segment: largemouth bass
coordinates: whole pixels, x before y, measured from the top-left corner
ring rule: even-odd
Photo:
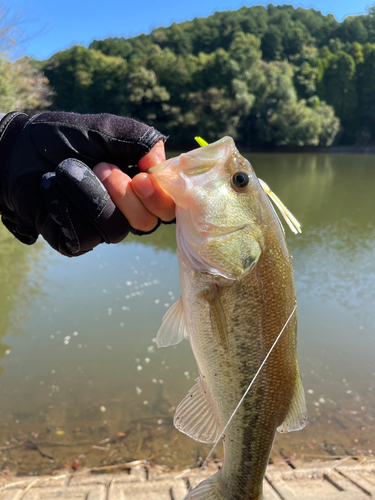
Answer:
[[[304,427],[306,420],[306,404],[296,354],[297,317],[293,312],[296,302],[292,263],[281,224],[249,162],[239,154],[232,139],[227,137],[216,142],[167,161],[153,169],[154,177],[176,203],[177,239],[181,289],[181,298],[166,314],[157,336],[157,345],[162,346],[176,344],[184,338],[189,338],[199,371],[197,382],[175,411],[174,424],[179,430],[204,443],[216,442],[280,332],[285,328],[254,383],[223,435],[224,453],[223,467],[219,472],[188,493],[187,500],[261,500],[263,480],[276,430],[283,432],[298,430]]]

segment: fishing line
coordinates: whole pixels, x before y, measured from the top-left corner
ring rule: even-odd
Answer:
[[[207,464],[214,451],[221,440],[225,432],[244,400],[262,369],[267,360],[280,338],[285,329],[295,312],[297,307],[296,303],[293,310],[279,334],[270,349],[259,368],[239,402],[236,407],[225,426],[222,432],[209,453],[204,462],[198,471],[190,486],[189,492],[193,489],[194,484],[197,480],[203,469]]]

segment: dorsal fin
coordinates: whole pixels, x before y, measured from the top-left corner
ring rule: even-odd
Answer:
[[[205,443],[211,443],[216,442],[220,435],[222,430],[217,418],[211,397],[205,383],[198,377],[197,383],[188,393],[178,406],[174,418],[174,424],[177,429],[198,441]]]

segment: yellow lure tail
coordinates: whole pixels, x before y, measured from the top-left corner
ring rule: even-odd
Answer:
[[[284,219],[294,234],[297,234],[302,232],[300,223],[298,221],[266,183],[260,179],[259,180],[261,186],[265,192],[280,211]],[[196,135],[195,139],[198,144],[202,147],[207,146],[209,143],[202,138]]]
[[[210,143],[207,142],[202,138],[198,136],[196,136],[195,139],[198,144],[202,147],[206,146]]]

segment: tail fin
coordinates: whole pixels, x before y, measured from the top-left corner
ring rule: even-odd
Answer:
[[[218,473],[201,482],[197,487],[192,490],[185,496],[184,500],[226,500],[220,491],[220,482],[218,477],[220,473]]]

